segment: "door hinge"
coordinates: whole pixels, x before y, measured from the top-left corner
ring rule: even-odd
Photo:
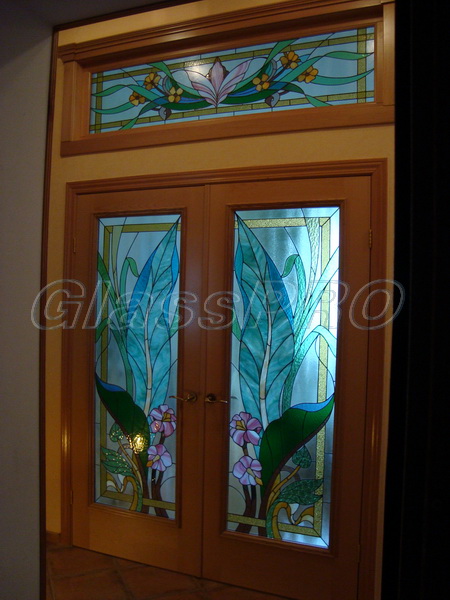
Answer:
[[[368,241],[369,245],[369,248],[372,248],[372,244],[373,238],[372,229],[369,229],[369,237]]]

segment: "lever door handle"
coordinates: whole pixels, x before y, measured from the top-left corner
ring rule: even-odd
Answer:
[[[228,401],[226,400],[218,400],[215,394],[210,393],[208,394],[207,394],[205,398],[205,402],[212,403],[228,403]]]
[[[181,397],[173,395],[174,396],[170,396],[170,398],[174,398],[181,401],[186,402],[195,402],[197,399],[197,394],[194,392],[187,392],[187,393],[186,397]]]

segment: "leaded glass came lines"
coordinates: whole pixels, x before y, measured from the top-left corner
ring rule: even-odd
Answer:
[[[95,502],[155,516],[173,519],[175,515],[176,443],[177,413],[173,397],[176,392],[178,341],[178,321],[176,304],[179,288],[179,253],[181,218],[179,214],[100,218],[98,224],[97,288],[98,298],[98,314],[96,334],[95,467]]]
[[[90,133],[96,133],[181,122],[294,109],[374,102],[374,27],[358,29],[318,35],[212,53],[138,65],[92,74]]]
[[[337,308],[339,257],[339,207],[320,207],[237,211],[235,220],[234,317],[231,353],[230,424],[228,509],[227,530],[289,542],[327,548],[330,542],[331,477],[338,312]]]

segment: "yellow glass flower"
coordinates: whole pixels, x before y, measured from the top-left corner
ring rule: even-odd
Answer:
[[[168,100],[172,103],[176,103],[179,102],[183,91],[181,88],[176,89],[175,87],[172,87],[169,92]]]
[[[161,78],[157,73],[153,72],[152,72],[145,78],[144,83],[144,87],[148,90],[154,89],[153,88],[157,85]]]
[[[145,97],[134,91],[129,98],[129,101],[136,106],[145,102]]]
[[[318,73],[318,69],[314,68],[311,65],[309,68],[300,75],[298,76],[297,80],[300,82],[304,81],[307,83],[313,81]]]
[[[288,68],[295,69],[298,65],[298,56],[294,51],[290,51],[288,52],[284,52],[284,55],[280,60],[283,67]]]
[[[256,87],[256,90],[259,91],[267,89],[270,87],[270,83],[268,74],[264,73],[261,77],[262,78],[256,77],[253,79],[253,83]]]

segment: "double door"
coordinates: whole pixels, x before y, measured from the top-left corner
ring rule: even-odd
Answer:
[[[74,545],[181,572],[300,599],[358,598],[364,464],[368,333],[351,317],[355,298],[370,280],[370,176],[296,177],[291,174],[262,180],[142,184],[75,193],[69,205],[71,235],[77,243],[68,250],[67,274],[78,301],[71,328],[65,332],[66,381],[71,419],[72,532]]]

